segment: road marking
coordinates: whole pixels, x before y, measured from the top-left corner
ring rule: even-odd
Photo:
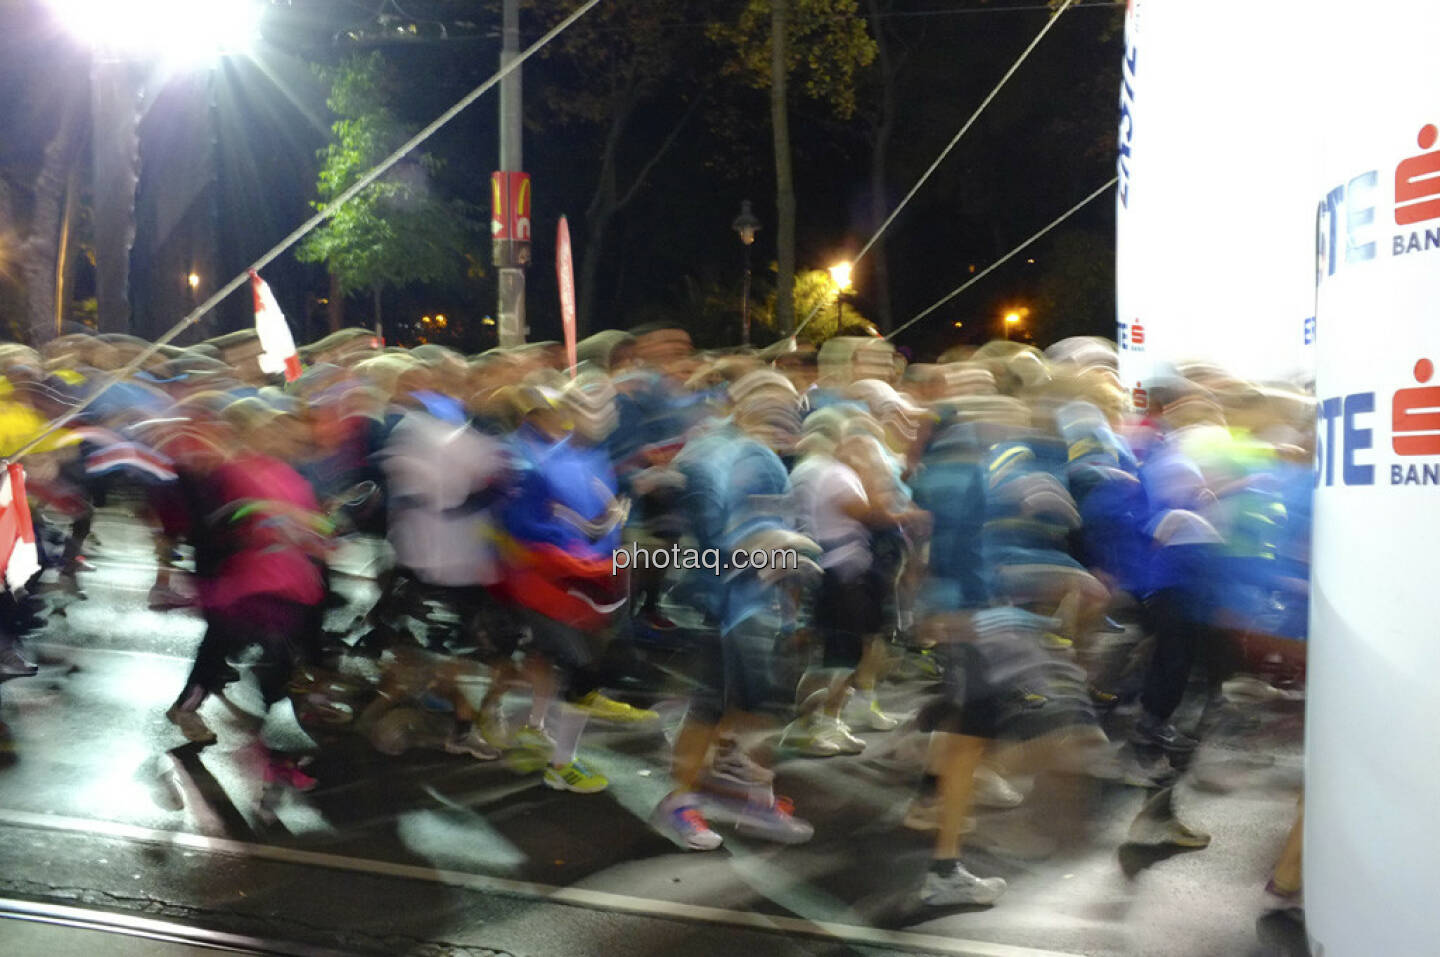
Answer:
[[[103,821],[0,808],[0,824],[115,838],[141,843],[440,884],[482,892],[509,895],[595,909],[823,938],[848,944],[871,945],[964,957],[1080,957],[1070,953],[935,935],[748,912],[632,896],[583,888],[554,886],[462,872],[281,847]]]
[[[78,907],[0,898],[0,919],[19,920],[164,942],[195,946],[208,950],[255,955],[283,955],[287,957],[343,957],[342,952],[277,940],[209,930],[169,921]]]

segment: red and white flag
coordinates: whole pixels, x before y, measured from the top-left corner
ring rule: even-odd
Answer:
[[[287,383],[296,380],[301,375],[301,365],[290,328],[269,286],[253,269],[249,273],[254,298],[255,326],[263,350],[259,358],[260,369],[267,374],[284,373]]]
[[[38,552],[25,490],[23,469],[19,463],[10,463],[0,480],[0,553],[5,583],[12,591],[19,591],[40,569]]]

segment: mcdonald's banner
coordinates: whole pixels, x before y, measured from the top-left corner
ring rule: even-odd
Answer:
[[[1213,0],[1133,0],[1128,7],[1120,102],[1116,240],[1117,340],[1123,386],[1142,404],[1152,379],[1184,361],[1212,362],[1253,380],[1308,379],[1311,371],[1314,255],[1315,121],[1322,108],[1307,89],[1315,73],[1300,4],[1268,2],[1248,4],[1242,17]]]
[[[492,216],[491,220],[493,255],[494,264],[501,267],[529,265],[530,257],[531,229],[531,181],[529,173],[497,171],[492,173]]]

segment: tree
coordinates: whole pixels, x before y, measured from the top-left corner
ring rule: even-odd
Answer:
[[[849,298],[839,297],[838,308],[836,289],[827,270],[804,270],[795,276],[791,289],[791,298],[795,315],[809,316],[814,309],[814,315],[799,333],[799,337],[817,345],[837,335],[873,335],[877,331],[875,325],[855,308]],[[778,338],[788,334],[788,329],[783,325],[778,310],[779,296],[773,290],[763,303],[752,309],[752,319],[761,326],[770,330]]]
[[[888,214],[889,192],[888,187],[889,149],[895,126],[897,91],[897,80],[905,56],[895,50],[896,44],[885,28],[884,14],[889,13],[893,5],[885,0],[867,0],[867,14],[876,49],[875,91],[870,108],[862,111],[868,115],[871,152],[870,179],[871,230],[878,230]],[[892,306],[889,291],[889,266],[885,240],[882,235],[875,242],[869,253],[873,266],[874,286],[871,294],[877,305],[880,331],[887,333],[893,328]]]
[[[1109,335],[1114,327],[1115,308],[1114,287],[1114,243],[1110,234],[1078,229],[1058,233],[1045,256],[1047,270],[1037,285],[1035,338],[1046,343],[1077,335]]]
[[[440,196],[432,181],[442,164],[428,153],[408,157],[352,200],[302,241],[296,255],[301,261],[324,263],[333,278],[332,288],[344,295],[368,289],[374,297],[375,323],[381,324],[381,295],[383,288],[415,282],[455,283],[467,276],[466,251],[474,239],[477,224],[469,205]],[[314,208],[323,209],[413,134],[397,117],[392,107],[397,79],[380,53],[348,57],[337,69],[320,71],[332,87],[327,106],[339,117],[331,128],[335,140],[319,153],[321,165]]]
[[[857,73],[876,58],[876,46],[859,14],[858,0],[745,0],[737,19],[710,28],[712,38],[736,54],[728,60],[727,70],[754,87],[770,89],[777,190],[777,287],[781,292],[774,309],[778,329],[785,334],[794,328],[795,232],[797,215],[789,124],[789,82],[793,78],[806,97],[828,106],[838,118],[849,118],[856,110],[855,83]]]
[[[584,240],[579,249],[577,328],[581,338],[588,334],[593,323],[605,243],[615,217],[635,200],[705,99],[699,80],[707,74],[702,62],[709,51],[702,35],[687,26],[708,11],[708,4],[670,0],[631,0],[624,4],[602,5],[559,37],[545,55],[552,66],[546,71],[542,99],[545,112],[531,121],[538,128],[588,128],[599,133],[598,171],[583,220]],[[567,11],[554,11],[549,19],[557,22]]]

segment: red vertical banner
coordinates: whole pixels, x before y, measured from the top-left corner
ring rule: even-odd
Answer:
[[[510,227],[511,221],[509,189],[509,178],[507,172],[492,172],[491,182],[492,188],[492,239],[501,241],[513,238]]]
[[[562,215],[559,221],[557,239],[556,266],[560,297],[564,338],[571,377],[576,377],[578,364],[577,347],[576,310],[572,251],[567,219]]]

